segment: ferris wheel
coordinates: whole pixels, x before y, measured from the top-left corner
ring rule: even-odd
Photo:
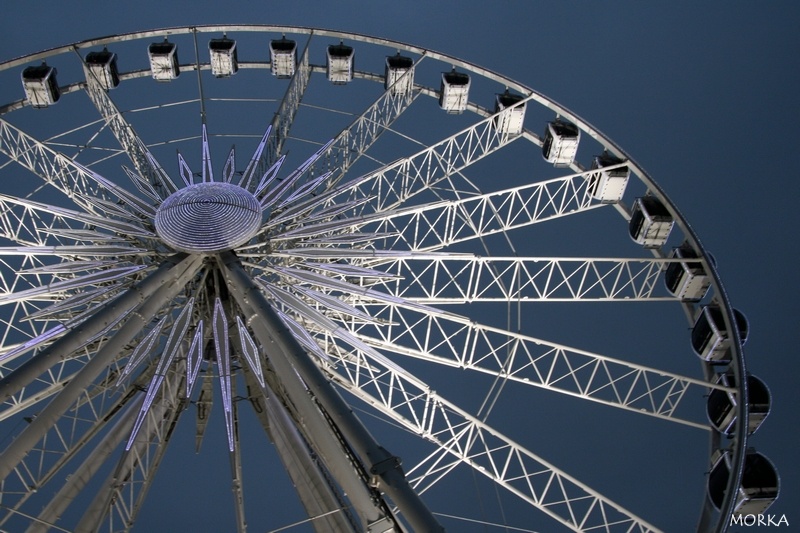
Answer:
[[[207,507],[230,509],[229,530],[332,531],[495,531],[658,531],[675,527],[675,516],[701,531],[726,529],[730,516],[763,513],[778,496],[779,478],[772,462],[746,444],[770,411],[769,388],[745,370],[742,348],[748,333],[747,319],[728,302],[711,257],[666,194],[627,153],[590,124],[553,100],[509,78],[455,57],[399,42],[332,30],[256,25],[171,28],[90,40],[1,63],[6,104],[0,107],[0,336],[0,421],[0,531],[126,531],[168,520],[162,510],[184,522]],[[234,492],[210,500],[160,495],[193,494],[193,479]],[[280,481],[296,493],[296,502],[262,496]],[[209,447],[217,449],[226,482],[212,481]]]

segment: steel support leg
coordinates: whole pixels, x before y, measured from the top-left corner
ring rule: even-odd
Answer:
[[[342,437],[331,430],[330,424],[314,401],[305,384],[297,375],[288,363],[283,365],[280,370],[275,367],[272,347],[268,344],[262,344],[263,354],[267,359],[266,363],[278,377],[279,381],[275,387],[281,400],[293,405],[299,421],[298,429],[306,438],[343,490],[361,522],[361,528],[366,531],[371,524],[396,521],[390,510],[368,485],[368,480],[359,471],[352,462],[359,460],[343,449]],[[259,313],[247,302],[238,299],[239,308],[248,319],[252,330],[259,332],[256,336],[261,344],[263,338],[269,338],[270,333],[263,322],[257,319]],[[271,387],[260,388],[263,396],[271,398],[272,392]]]
[[[5,450],[0,457],[0,479],[5,479],[39,440],[43,437],[80,395],[120,352],[150,321],[159,310],[183,290],[187,282],[195,276],[203,261],[202,256],[189,256],[176,266],[162,267],[153,275],[121,298],[125,304],[134,304],[143,301],[136,311],[127,321],[102,347],[64,388],[36,417]],[[102,329],[108,315],[101,310],[88,321],[93,327],[82,325],[35,357],[45,361],[43,369],[49,368],[49,361],[70,353]],[[154,282],[155,286],[149,297],[142,294],[141,285]],[[126,310],[131,308],[118,300],[108,310],[111,314],[121,308]],[[12,385],[25,386],[19,379],[10,379]],[[24,375],[33,374],[34,378],[40,374],[29,371]],[[8,377],[15,378],[16,371]]]
[[[312,526],[317,533],[355,533],[357,530],[347,511],[342,508],[343,504],[330,484],[330,474],[323,473],[321,460],[312,456],[308,442],[302,435],[286,408],[268,384],[262,389],[251,372],[245,372],[251,402],[258,405],[254,410],[275,448],[309,517],[320,517],[312,522]]]
[[[86,486],[91,482],[92,478],[128,435],[136,418],[137,411],[142,401],[133,401],[127,406],[118,420],[83,462],[67,480],[65,484],[38,517],[38,522],[34,523],[27,529],[25,533],[45,533],[50,529],[48,524],[55,523]]]
[[[76,326],[57,341],[28,360],[12,372],[0,379],[0,401],[5,401],[41,375],[59,361],[83,346],[87,340],[99,334],[135,306],[141,304],[165,283],[171,280],[175,275],[173,268],[182,260],[187,260],[185,254],[179,254],[164,262],[158,269],[121,296],[113,300],[94,313],[90,318]]]
[[[220,257],[219,264],[232,295],[241,308],[251,308],[257,315],[253,323],[263,325],[253,330],[264,349],[270,355],[272,363],[279,375],[289,375],[296,371],[300,376],[363,462],[370,473],[380,479],[380,487],[394,502],[415,531],[426,532],[445,531],[414,490],[410,486],[400,465],[399,459],[380,446],[294,337],[276,314],[256,283],[252,280],[232,253],[227,253]]]

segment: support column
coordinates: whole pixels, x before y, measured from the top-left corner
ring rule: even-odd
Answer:
[[[202,256],[188,256],[178,265],[164,266],[121,298],[127,305],[144,301],[125,323],[86,364],[81,370],[17,437],[0,456],[0,479],[5,479],[22,460],[28,452],[52,427],[80,395],[113,360],[127,344],[133,340],[159,310],[183,290],[187,282],[193,278],[203,263]],[[81,327],[49,347],[32,360],[46,361],[41,365],[45,371],[50,366],[49,362],[70,353],[94,335],[101,331],[107,315],[101,310],[90,319],[91,327]],[[155,285],[148,298],[142,291],[141,286],[146,283]],[[131,308],[118,300],[113,309],[122,308],[126,311]],[[12,385],[24,386],[27,381],[9,379]],[[40,374],[27,368],[26,376],[32,374],[34,378]],[[16,370],[8,377],[15,378]]]
[[[349,511],[342,509],[342,502],[329,483],[330,475],[322,472],[323,467],[320,459],[312,457],[308,442],[302,435],[285,407],[268,384],[262,389],[251,372],[245,371],[245,377],[253,404],[260,404],[254,410],[277,452],[309,517],[320,517],[312,522],[312,526],[317,533],[356,533],[355,524],[351,522]]]
[[[317,453],[328,470],[346,495],[360,522],[361,529],[366,531],[374,524],[390,523],[395,524],[396,520],[388,507],[369,485],[369,478],[361,472],[362,466],[349,450],[344,450],[343,443],[344,437],[334,432],[304,383],[290,365],[283,365],[280,370],[275,367],[271,345],[262,343],[262,349],[269,358],[265,363],[277,378],[276,383],[270,385],[271,377],[266,377],[265,387],[258,386],[263,397],[272,399],[268,404],[284,401],[286,405],[292,405],[298,420],[288,422],[306,438],[311,448]],[[253,330],[259,332],[256,336],[259,341],[269,337],[269,331],[258,317],[259,313],[247,302],[239,301],[239,307]],[[315,476],[309,483],[321,482],[324,484],[313,487],[312,494],[329,488],[328,483]],[[308,447],[304,445],[292,451],[302,454],[308,454]],[[276,443],[277,448],[282,459],[295,459],[284,457],[280,446]],[[309,513],[311,517],[322,513]],[[292,477],[292,469],[288,474]]]
[[[85,487],[91,482],[92,478],[130,432],[141,404],[142,395],[139,401],[130,402],[125,408],[119,419],[87,457],[68,479],[64,485],[39,515],[38,520],[27,529],[25,533],[47,533],[50,524],[56,522]]]
[[[289,375],[296,370],[315,397],[364,463],[370,473],[381,480],[380,487],[394,502],[415,531],[435,532],[444,530],[416,492],[411,488],[400,465],[399,459],[380,446],[342,398],[276,314],[260,289],[244,270],[235,255],[228,253],[220,257],[219,264],[232,295],[242,308],[251,308],[257,315],[253,329],[261,344],[271,357],[271,361],[279,375]]]
[[[186,254],[179,254],[168,259],[146,278],[117,298],[105,305],[85,321],[77,325],[60,339],[31,358],[0,380],[0,402],[4,402],[58,362],[84,345],[86,341],[99,334],[135,306],[141,304],[165,283],[171,280],[175,275],[172,269],[182,260],[186,261]]]

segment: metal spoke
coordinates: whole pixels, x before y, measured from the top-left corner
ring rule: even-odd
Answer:
[[[380,281],[381,289],[396,296],[420,303],[454,304],[467,302],[516,301],[605,301],[617,300],[630,302],[654,300],[677,301],[676,297],[664,289],[659,290],[665,268],[670,264],[687,262],[679,259],[655,258],[646,259],[620,258],[482,257],[450,254],[425,258],[414,256],[381,259],[380,268],[393,276],[392,280]]]
[[[439,250],[447,246],[557,218],[571,215],[609,205],[594,201],[586,192],[586,172],[513,188],[507,190],[473,196],[461,199],[399,209],[301,226],[278,235],[274,240],[289,240],[306,239],[322,235],[363,230],[397,236],[388,240],[388,246],[417,251]]]
[[[691,415],[691,407],[684,407],[686,398],[702,398],[710,388],[734,392],[732,388],[603,355],[475,322],[469,318],[449,312],[428,309],[420,310],[401,303],[364,301],[359,298],[351,302],[373,319],[369,322],[361,320],[347,321],[348,326],[359,340],[371,347],[449,367],[477,371],[524,386],[532,386],[698,428],[708,430],[707,423]],[[325,339],[329,334],[352,345],[356,345],[339,333],[328,329],[317,342],[327,346]]]
[[[10,124],[4,119],[0,118],[0,151],[41,178],[48,184],[60,191],[88,213],[105,214],[115,217],[125,212],[113,207],[114,203],[110,201],[113,195],[129,205],[133,212],[126,213],[128,217],[142,207],[133,196],[119,188],[107,189],[111,185],[99,176],[64,155],[54,151],[36,139]]]
[[[421,437],[436,444],[444,451],[565,525],[575,530],[588,531],[622,526],[628,531],[659,531],[655,527],[611,501],[579,481],[446,400],[436,393],[424,382],[395,366],[387,366],[383,361],[365,360],[363,355],[350,352],[338,359],[343,369],[331,376],[344,388]],[[414,479],[415,484],[423,480]]]
[[[162,200],[178,189],[125,118],[95,75],[84,63],[84,70],[86,77],[86,91],[90,99],[99,112],[125,152],[129,156],[139,175],[132,178],[139,189],[158,200]]]
[[[402,159],[350,182],[336,203],[368,197],[376,199],[358,212],[382,212],[391,210],[407,201],[408,199],[459,172],[491,153],[498,150],[519,137],[502,132],[495,127],[495,120],[501,115],[510,113],[513,108],[509,108],[480,121],[466,129],[425,149],[410,157]],[[514,108],[523,104],[528,100],[521,100]]]
[[[304,49],[299,59],[293,76],[290,81],[277,112],[272,122],[273,136],[269,138],[268,148],[265,154],[264,167],[268,168],[277,161],[283,150],[283,146],[288,136],[303,97],[308,86],[311,70],[309,63],[309,47],[311,43],[311,36],[309,36]]]

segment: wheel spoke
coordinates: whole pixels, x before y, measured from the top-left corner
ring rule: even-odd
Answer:
[[[358,213],[381,212],[390,211],[403,204],[410,198],[450,177],[520,137],[499,131],[494,125],[498,115],[510,112],[510,108],[482,120],[460,132],[429,147],[412,156],[395,162],[347,183],[341,198],[337,198],[337,203],[355,200],[366,197],[374,198],[374,201],[359,209]],[[523,105],[526,99],[516,105]]]
[[[328,170],[334,172],[327,184],[326,189],[333,189],[347,173],[351,166],[363,155],[367,152],[381,134],[385,132],[409,107],[419,95],[419,91],[411,89],[406,91],[396,90],[391,86],[346,128],[339,133],[325,155],[330,157],[326,158]],[[407,78],[413,81],[414,71],[417,65],[425,56],[421,56],[396,84],[400,85],[408,82]]]
[[[519,386],[532,386],[698,428],[708,430],[707,423],[691,416],[692,406],[683,407],[685,398],[699,398],[706,394],[709,387],[731,392],[735,389],[654,368],[478,323],[471,319],[449,312],[439,312],[429,308],[422,310],[396,302],[370,302],[368,298],[353,298],[351,303],[372,317],[369,322],[357,319],[345,322],[358,340],[371,347],[449,367],[472,370],[514,382]],[[322,330],[360,350],[360,345],[353,342],[332,324]]]
[[[658,290],[664,269],[670,264],[686,262],[679,259],[653,258],[648,259],[620,258],[558,258],[480,257],[463,254],[444,254],[431,257],[407,256],[396,258],[382,258],[380,268],[396,277],[390,280],[381,282],[381,288],[390,294],[420,303],[456,304],[469,302],[588,301],[677,301],[676,297],[664,289]]]
[[[90,99],[99,112],[125,152],[130,158],[139,176],[132,175],[131,179],[138,189],[152,198],[159,201],[164,199],[170,194],[176,191],[177,187],[153,156],[120,111],[96,77],[84,63],[84,70],[86,77],[86,91]]]
[[[388,246],[417,251],[439,250],[451,245],[610,205],[594,201],[586,191],[586,172],[457,200],[444,201],[412,207],[406,207],[378,213],[310,224],[289,230],[276,236],[274,240],[298,240],[328,234],[365,230],[377,233],[386,233],[397,236],[391,239]]]
[[[87,169],[61,153],[56,152],[0,117],[0,151],[60,191],[88,213],[99,214],[105,213],[114,217],[124,214],[129,217],[147,206],[134,196],[115,186],[97,174]],[[111,193],[133,210],[128,213],[114,207]]]
[[[309,47],[311,43],[311,36],[309,36],[304,49],[299,59],[294,73],[284,94],[277,112],[272,122],[273,136],[269,138],[268,148],[265,154],[264,167],[267,168],[273,165],[279,158],[284,146],[306,90],[308,86],[311,73],[309,62]]]
[[[347,390],[421,437],[439,446],[450,455],[565,525],[575,530],[589,530],[624,526],[627,531],[658,531],[655,527],[605,497],[443,398],[418,378],[395,366],[351,352],[337,359],[343,368],[332,377]]]

